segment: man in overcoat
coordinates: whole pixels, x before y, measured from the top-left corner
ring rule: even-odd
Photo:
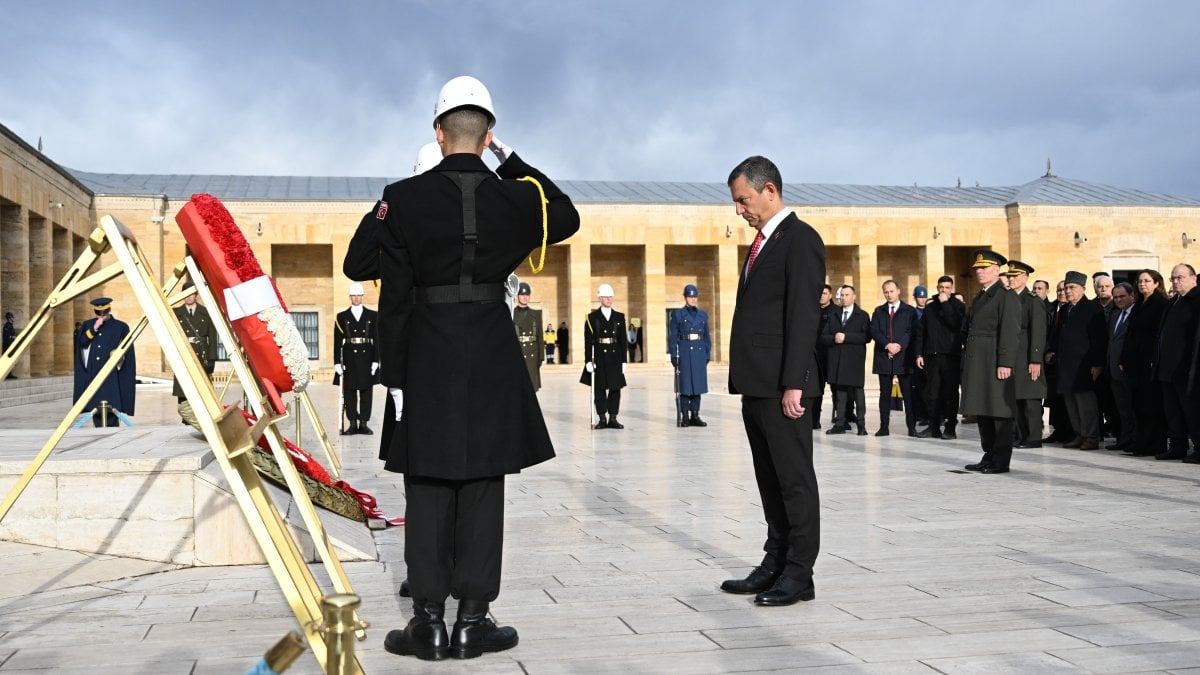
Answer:
[[[471,657],[516,646],[519,637],[512,627],[498,627],[488,618],[489,604],[500,594],[505,476],[554,457],[552,443],[525,367],[505,296],[505,281],[533,249],[565,240],[579,229],[579,215],[570,200],[551,180],[493,137],[490,127],[495,123],[490,94],[480,81],[464,75],[443,86],[435,108],[434,127],[445,159],[430,171],[389,185],[374,210],[363,218],[348,248],[343,272],[353,280],[381,279],[380,324],[382,381],[389,389],[381,449],[386,470],[404,473],[406,507],[405,552],[414,616],[405,629],[388,632],[384,645],[389,652],[431,660]],[[459,598],[457,619],[449,635],[443,618],[448,594]],[[481,159],[484,148],[490,148],[501,161],[496,176]]]
[[[892,385],[893,379],[898,379],[904,403],[904,412],[908,436],[916,436],[916,413],[912,388],[909,356],[913,333],[917,324],[917,313],[913,308],[900,300],[900,289],[894,281],[889,279],[881,285],[886,302],[875,308],[871,322],[871,339],[875,342],[872,370],[878,377],[880,389],[879,407],[880,417],[880,427],[875,436],[889,436]]]
[[[1058,363],[1058,392],[1063,396],[1072,427],[1076,429],[1077,437],[1062,447],[1086,450],[1098,449],[1102,438],[1100,411],[1095,385],[1103,370],[1107,351],[1107,336],[1104,310],[1099,302],[1086,297],[1087,275],[1073,271],[1067,273],[1064,279],[1067,304],[1066,316],[1048,348],[1046,359]]]
[[[707,423],[700,418],[699,413],[702,394],[707,393],[707,365],[711,358],[711,338],[709,330],[707,313],[698,307],[698,287],[689,283],[684,289],[685,306],[671,313],[668,331],[668,348],[672,364],[677,373],[679,402],[681,419],[680,426],[706,427]]]
[[[1010,290],[1016,294],[1021,304],[1020,319],[1020,329],[1016,353],[1017,359],[1013,374],[1017,407],[1016,416],[1016,448],[1032,448],[1041,447],[1043,410],[1042,402],[1046,394],[1046,380],[1042,372],[1045,349],[1047,341],[1048,318],[1042,300],[1028,289],[1029,275],[1036,270],[1029,265],[1018,260],[1009,260],[1007,274]]]
[[[204,371],[211,381],[218,355],[218,336],[210,314],[205,307],[197,302],[198,294],[194,293],[185,298],[183,306],[174,308],[174,312],[194,353],[202,365]],[[177,377],[173,381],[173,394],[181,404],[186,397]],[[193,283],[189,281],[184,285],[185,290],[193,287]]]
[[[1158,460],[1173,460],[1191,457],[1194,463],[1200,450],[1200,397],[1188,390],[1189,373],[1193,370],[1196,357],[1197,325],[1200,315],[1200,288],[1194,268],[1190,265],[1181,263],[1172,268],[1170,280],[1174,297],[1170,298],[1162,319],[1158,343],[1152,368],[1153,378],[1161,384],[1164,407],[1168,430],[1168,448],[1154,456]],[[1188,455],[1189,441],[1194,445],[1196,452]]]
[[[544,348],[542,326],[542,311],[530,308],[531,286],[525,282],[519,282],[517,296],[517,303],[513,311],[513,321],[526,367],[535,391],[540,390],[540,367],[543,361]]]
[[[111,311],[112,298],[102,297],[91,301],[96,318],[82,322],[76,335],[73,403],[77,401],[116,349],[130,332],[129,325],[113,317]],[[85,409],[94,411],[93,418],[94,426],[119,427],[119,419],[114,410],[132,416],[135,412],[136,384],[136,351],[131,348],[126,351],[115,371],[108,376],[94,396],[86,404]],[[107,411],[100,411],[101,402],[106,402],[111,408]]]
[[[626,387],[625,370],[628,356],[627,347],[627,327],[625,315],[613,308],[613,288],[606,283],[598,286],[599,307],[586,315],[584,329],[585,363],[580,382],[593,387],[595,408],[599,419],[594,429],[623,429],[624,425],[618,421],[622,387]]]
[[[825,434],[842,434],[849,430],[849,408],[853,402],[859,436],[867,435],[865,424],[865,367],[866,345],[870,340],[870,316],[856,305],[856,292],[853,286],[843,285],[840,290],[842,306],[832,314],[820,338],[821,343],[827,347],[827,380],[834,392],[836,416],[833,424]]]
[[[930,426],[916,434],[922,438],[956,439],[956,427],[958,418],[962,352],[962,331],[966,314],[965,305],[954,295],[954,278],[945,274],[937,280],[938,294],[927,303],[914,339],[917,367],[925,373],[927,407],[930,414]]]
[[[1007,262],[1005,256],[990,250],[977,250],[972,266],[981,289],[972,302],[964,348],[962,380],[962,414],[976,416],[983,455],[980,461],[966,466],[967,470],[990,474],[1009,473],[1013,439],[1013,419],[1016,413],[1015,388],[1011,373],[1018,363],[1017,349],[1020,326],[1020,301],[1000,281],[1000,266]]]
[[[335,370],[334,386],[342,386],[344,411],[348,422],[347,434],[374,434],[368,425],[372,410],[374,385],[379,382],[378,373],[381,357],[379,338],[379,314],[363,305],[364,289],[361,283],[355,282],[349,286],[350,307],[336,315],[333,342]]]
[[[813,569],[820,546],[819,495],[813,461],[812,416],[806,411],[816,393],[815,351],[820,318],[817,300],[825,277],[825,247],[818,233],[783,206],[783,181],[775,164],[765,157],[752,156],[735,167],[726,181],[738,214],[757,232],[739,278],[730,342],[729,392],[742,397],[742,412],[767,529],[763,560],[746,578],[725,580],[720,588],[727,593],[755,594],[755,604],[769,606],[788,605],[814,599]]]

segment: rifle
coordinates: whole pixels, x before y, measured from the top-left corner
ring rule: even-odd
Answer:
[[[677,427],[685,427],[684,414],[682,407],[681,380],[681,376],[679,364],[679,346],[677,341],[675,348],[675,352],[673,358],[675,402],[677,422]]]

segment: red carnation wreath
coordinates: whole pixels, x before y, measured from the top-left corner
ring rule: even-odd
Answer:
[[[265,275],[246,239],[220,200],[209,194],[195,194],[175,217],[195,260],[213,291],[223,313],[228,317],[255,374],[263,384],[274,408],[281,414],[287,411],[280,394],[290,391],[303,391],[310,379],[307,347],[295,326],[274,281]]]

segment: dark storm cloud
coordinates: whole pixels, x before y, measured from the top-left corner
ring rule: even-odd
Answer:
[[[0,42],[0,77],[10,94],[0,99],[0,121],[31,141],[44,135],[48,155],[65,165],[95,171],[404,176],[419,146],[432,138],[430,118],[435,92],[448,77],[470,72],[488,83],[498,107],[497,135],[553,175],[581,179],[722,181],[731,165],[753,152],[775,157],[787,181],[893,184],[1020,184],[1041,175],[1050,156],[1056,173],[1077,179],[1200,197],[1200,163],[1192,151],[1197,133],[1200,49],[1192,37],[1200,6],[1185,2],[887,2],[742,4],[719,2],[377,2],[338,3],[215,3],[177,8],[168,3],[76,4],[71,11],[22,5],[6,11],[18,38]]]

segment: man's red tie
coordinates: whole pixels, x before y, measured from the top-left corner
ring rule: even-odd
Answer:
[[[889,307],[889,320],[888,335],[889,341],[894,341],[893,337],[894,335],[893,330],[895,311],[895,307]]]
[[[760,229],[757,234],[750,250],[746,266],[746,276],[748,276],[755,261],[764,239],[764,236]]]

